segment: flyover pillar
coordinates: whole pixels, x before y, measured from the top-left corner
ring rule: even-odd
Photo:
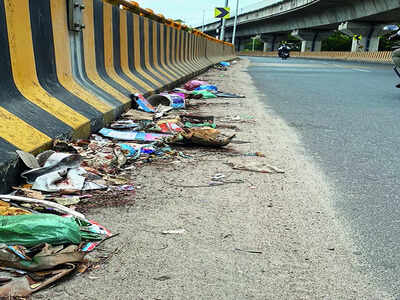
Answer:
[[[349,22],[345,22],[339,25],[339,31],[343,32],[343,33],[353,37],[352,47],[351,52],[363,51],[378,51],[379,49],[380,36],[382,33],[382,26],[376,26],[365,23]]]
[[[322,40],[323,40],[330,36],[330,32],[320,32],[308,30],[297,30],[299,29],[292,31],[291,35],[301,40],[301,52],[320,51],[321,51],[322,44]]]
[[[275,38],[274,35],[270,34],[261,34],[260,37],[261,40],[264,44],[263,52],[273,51],[274,41]]]

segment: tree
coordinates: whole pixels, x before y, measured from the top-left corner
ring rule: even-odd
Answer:
[[[325,40],[322,41],[322,51],[349,51],[351,50],[352,42],[352,37],[346,35],[338,31],[335,31],[330,37]]]

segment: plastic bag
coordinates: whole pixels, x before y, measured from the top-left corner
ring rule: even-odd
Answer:
[[[194,80],[192,80],[188,82],[184,85],[184,89],[188,91],[191,91],[202,85],[208,85],[208,83],[204,81]]]
[[[204,90],[210,91],[214,91],[217,92],[218,90],[217,86],[213,85],[201,85],[195,89],[195,91]]]
[[[6,216],[0,216],[0,243],[4,243],[8,245],[20,245],[29,247],[43,243],[47,243],[53,245],[65,244],[67,243],[78,244],[83,240],[101,240],[103,235],[81,231],[80,226],[81,225],[86,226],[91,224],[86,224],[80,221],[79,225],[73,217],[62,217],[50,214],[32,214],[30,215]]]
[[[199,90],[201,91],[193,91],[193,94],[198,95],[198,94],[202,95],[202,98],[207,99],[213,98],[217,98],[217,96],[211,92],[209,91],[203,90]]]

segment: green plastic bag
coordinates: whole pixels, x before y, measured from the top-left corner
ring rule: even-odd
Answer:
[[[192,91],[193,94],[198,95],[196,94],[201,94],[204,99],[217,98],[217,96],[211,92],[206,90],[200,90],[198,91]]]
[[[5,216],[0,216],[0,243],[4,243],[8,245],[20,245],[28,247],[37,245],[43,243],[48,243],[52,245],[67,244],[78,244],[83,240],[100,240],[102,235],[81,231],[80,225],[88,226],[85,224],[78,224],[74,218],[66,217],[62,217],[50,214],[33,214],[29,215]]]

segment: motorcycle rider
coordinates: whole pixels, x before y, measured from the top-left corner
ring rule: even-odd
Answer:
[[[286,41],[283,41],[281,46],[278,49],[278,56],[282,58],[286,58],[285,59],[289,57],[289,54],[291,49],[287,43]]]

